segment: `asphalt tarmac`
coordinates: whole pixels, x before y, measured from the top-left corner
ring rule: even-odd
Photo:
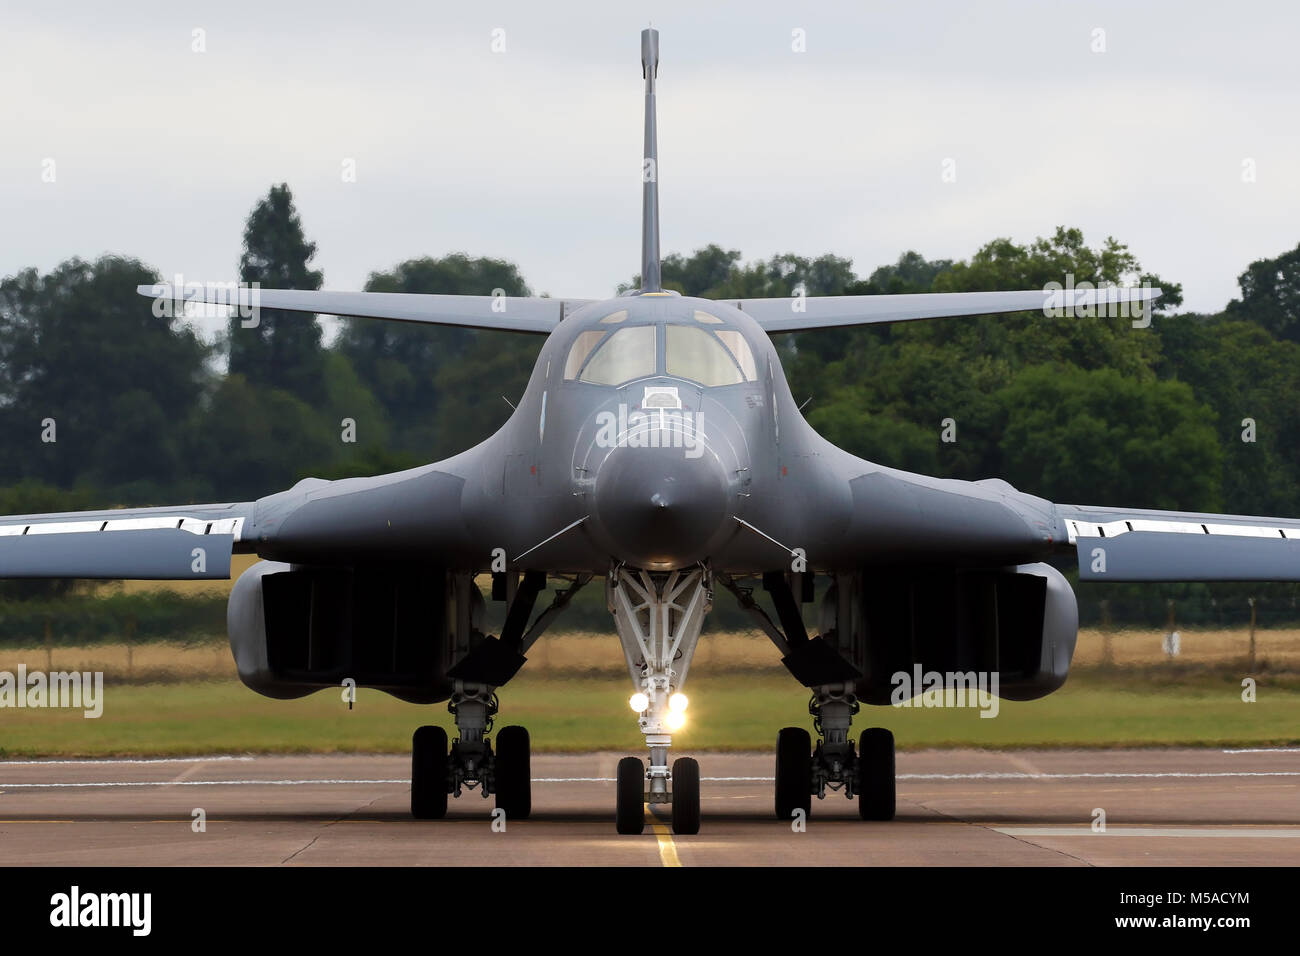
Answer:
[[[1300,865],[1300,748],[1293,749],[1076,751],[928,751],[898,754],[898,814],[892,823],[862,822],[854,803],[835,793],[815,802],[803,832],[773,817],[771,754],[701,754],[703,827],[697,836],[672,835],[665,807],[649,814],[643,836],[618,836],[613,825],[615,763],[621,754],[533,755],[533,814],[493,828],[492,801],[473,791],[452,802],[445,821],[415,821],[408,816],[409,758],[388,755],[241,756],[152,760],[0,761],[0,865],[59,865],[620,865],[643,866],[774,865]],[[1104,811],[1105,832],[1095,830],[1099,810]]]

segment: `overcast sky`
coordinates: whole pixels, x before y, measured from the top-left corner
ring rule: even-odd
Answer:
[[[754,259],[785,251],[849,256],[861,275],[913,248],[930,258],[965,258],[997,235],[1024,243],[1063,224],[1079,226],[1093,245],[1109,234],[1129,244],[1147,269],[1185,285],[1186,309],[1218,310],[1237,293],[1236,278],[1252,260],[1282,253],[1300,243],[1300,6],[1293,3],[960,2],[908,3],[565,3],[221,2],[5,3],[0,35],[0,275],[108,252],[137,256],[164,273],[204,281],[235,278],[244,218],[272,183],[289,182],[328,289],[360,289],[369,274],[407,258],[459,251],[514,260],[536,292],[599,297],[639,270],[641,90],[638,31],[650,22],[661,31],[659,109],[663,252],[689,251],[714,241]],[[356,182],[342,182],[343,160],[355,160]],[[806,53],[791,50],[794,30],[805,30]],[[956,183],[941,180],[946,159],[955,161]],[[505,52],[491,52],[495,29],[504,30]],[[54,159],[55,182],[41,181],[46,159]],[[200,29],[207,52],[191,51]]]

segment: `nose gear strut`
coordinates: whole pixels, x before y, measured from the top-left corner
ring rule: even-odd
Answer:
[[[671,699],[682,689],[693,657],[703,622],[712,604],[712,577],[706,566],[668,572],[650,572],[618,566],[612,568],[607,578],[607,602],[615,622],[639,704],[644,704],[637,719],[649,753],[648,771],[638,758],[623,758],[618,768],[616,825],[619,833],[641,833],[645,822],[643,804],[671,804],[674,833],[697,833],[700,825],[698,763],[693,758],[678,758],[669,770],[668,754],[672,741],[674,711]]]

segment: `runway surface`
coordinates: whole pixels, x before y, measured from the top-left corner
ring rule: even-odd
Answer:
[[[474,792],[452,801],[447,820],[418,822],[408,817],[409,758],[397,756],[266,756],[152,760],[0,762],[0,862],[6,865],[830,865],[1294,865],[1300,862],[1300,748],[1271,750],[1023,751],[928,751],[898,755],[898,816],[890,823],[864,823],[854,804],[835,793],[816,801],[804,833],[774,818],[770,754],[701,754],[703,826],[698,836],[672,836],[665,807],[650,815],[643,836],[618,836],[613,828],[614,769],[620,754],[533,755],[533,815],[526,821],[506,821],[505,833],[492,829],[492,802]],[[1097,808],[1105,811],[1105,833],[1092,829]],[[195,811],[202,810],[206,831],[195,832]]]

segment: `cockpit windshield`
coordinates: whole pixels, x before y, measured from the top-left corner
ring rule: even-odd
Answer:
[[[666,330],[666,370],[668,375],[689,379],[707,386],[715,386],[737,384],[743,380],[741,370],[721,342],[702,329],[694,326],[669,325]]]
[[[741,368],[745,380],[750,382],[757,381],[757,375],[755,359],[748,343],[740,331],[735,330],[719,329],[715,333],[732,354]]]
[[[713,334],[698,327],[670,325],[666,331],[666,374],[696,381],[706,386],[721,386],[756,380],[756,370],[752,352],[740,332],[733,330],[717,330]]]
[[[631,380],[654,375],[657,369],[657,346],[655,326],[634,326],[619,329],[598,342],[583,339],[594,334],[586,331],[575,342],[566,365],[566,378],[580,367],[579,381],[601,385],[618,385]],[[575,364],[574,359],[583,348],[590,353],[590,357],[580,356]]]
[[[587,359],[600,341],[606,334],[604,330],[589,330],[583,332],[578,336],[570,350],[567,357],[564,370],[564,380],[573,380],[577,377]]]
[[[753,353],[743,334],[737,329],[715,327],[723,323],[715,317],[697,311],[695,317],[702,325],[641,325],[610,329],[597,328],[580,332],[571,346],[564,365],[564,379],[599,385],[616,386],[660,373],[697,382],[707,387],[724,386],[756,381],[758,377]],[[616,326],[626,318],[626,311],[612,315]],[[659,358],[660,329],[663,343],[663,364]]]

